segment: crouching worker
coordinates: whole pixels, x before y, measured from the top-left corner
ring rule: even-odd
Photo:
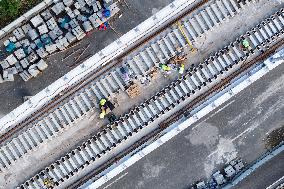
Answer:
[[[183,74],[185,69],[185,65],[184,64],[180,64],[179,68],[178,69],[179,74]]]
[[[111,102],[108,100],[104,98],[103,97],[100,101],[100,110],[101,108],[100,118],[102,119],[108,114],[113,111],[113,110],[115,107],[112,102]]]
[[[241,43],[243,50],[247,50],[250,51],[252,49],[248,40],[244,39],[244,41],[243,39]]]

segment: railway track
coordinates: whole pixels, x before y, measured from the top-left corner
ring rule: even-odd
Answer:
[[[180,110],[175,113],[159,124],[159,127],[149,134],[143,137],[126,150],[114,157],[109,160],[102,165],[80,179],[68,186],[68,188],[78,188],[91,179],[93,180],[100,178],[100,174],[108,168],[113,164],[116,163],[127,155],[135,153],[138,148],[159,137],[165,129],[169,127],[171,124],[180,119],[183,115],[188,113],[201,103],[203,102],[214,93],[219,92],[233,80],[238,76],[248,69],[252,67],[258,63],[268,58],[284,45],[284,40],[278,42],[263,53],[252,60],[243,64],[242,67],[218,84],[206,92],[196,98]]]
[[[26,127],[17,133],[15,137],[7,140],[8,135],[1,140],[2,144],[0,148],[0,171],[7,169],[23,156],[33,150],[41,146],[39,145],[47,142],[69,127],[74,125],[76,121],[84,116],[88,111],[95,111],[98,105],[98,101],[120,91],[124,91],[128,84],[122,78],[120,74],[119,68],[115,68],[84,87],[73,94],[67,99],[57,105],[39,119],[29,123]],[[123,62],[123,65],[129,68],[129,70],[137,76],[142,75],[146,75],[153,67],[157,67],[159,63],[167,61],[170,57],[175,56],[177,47],[184,48],[187,44],[183,35],[176,25],[172,26],[149,41],[147,46],[140,47],[135,51],[130,54],[128,59]],[[190,40],[194,41],[216,27],[235,15],[245,6],[249,6],[249,4],[253,2],[249,1],[247,5],[237,3],[237,0],[217,0],[198,12],[193,16],[184,16],[181,20],[185,33]],[[194,86],[198,86],[198,82],[193,78]]]
[[[189,70],[178,80],[170,84],[161,91],[145,102],[134,108],[128,113],[121,117],[113,124],[109,125],[101,132],[97,134],[69,153],[59,159],[23,184],[18,188],[39,188],[43,187],[43,179],[47,177],[52,178],[58,187],[62,186],[67,180],[75,177],[81,171],[89,167],[112,150],[116,148],[124,142],[143,130],[147,129],[159,120],[165,119],[170,114],[172,114],[173,110],[178,110],[177,105],[185,107],[190,101],[194,100],[195,93],[199,91],[205,91],[219,83],[229,75],[237,69],[239,69],[246,60],[262,53],[278,40],[283,40],[284,26],[283,8],[240,37],[235,41],[222,49],[207,59],[197,67]],[[244,39],[248,40],[253,48],[248,52],[240,49],[240,42]]]
[[[62,102],[70,98],[79,90],[85,87],[94,81],[102,74],[111,70],[106,66],[102,66],[86,76],[86,80],[82,80],[78,81],[73,85],[64,90],[58,95],[53,98],[52,101],[42,107],[38,110],[34,112],[28,117],[19,123],[11,127],[10,129],[0,136],[0,144],[7,140],[16,133],[21,130],[27,127],[34,122],[37,121],[39,117],[44,117],[48,112],[53,110],[56,107]],[[208,2],[208,0],[202,0],[195,4],[191,9],[184,12],[172,21],[168,23],[164,26],[157,28],[157,30],[148,36],[146,36],[131,47],[131,49],[128,49],[120,55],[118,56],[117,60],[120,60],[138,48],[146,43],[154,37],[162,32],[168,27],[172,25],[177,20],[181,19],[186,15],[194,11]],[[107,65],[111,65],[111,67],[119,65],[119,61],[115,63],[110,63],[110,59]],[[67,95],[62,96],[63,93]]]

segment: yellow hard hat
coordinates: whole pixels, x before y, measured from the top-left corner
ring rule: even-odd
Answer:
[[[107,100],[103,98],[103,99],[100,100],[100,105],[103,106],[106,102]]]

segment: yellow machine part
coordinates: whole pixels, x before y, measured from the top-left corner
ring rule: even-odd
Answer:
[[[181,32],[187,43],[191,49],[192,53],[193,52],[196,50],[191,43],[188,37],[185,33],[181,24],[180,21],[177,21],[177,23],[178,27]]]

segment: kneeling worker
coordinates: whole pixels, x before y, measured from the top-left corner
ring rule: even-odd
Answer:
[[[100,118],[103,119],[108,113],[112,111],[115,107],[116,106],[112,105],[114,104],[104,98],[100,100],[100,110],[101,108]]]

